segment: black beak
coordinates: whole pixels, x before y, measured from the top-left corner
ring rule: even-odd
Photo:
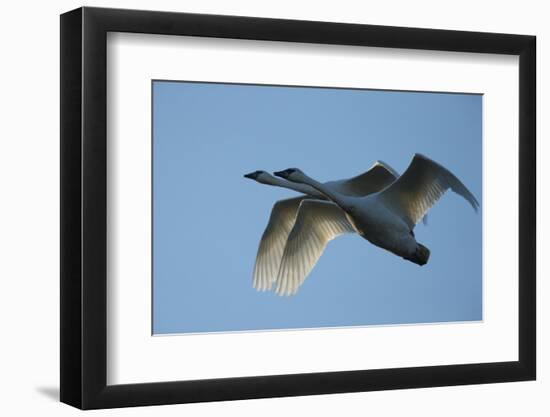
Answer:
[[[245,178],[254,179],[255,177],[255,173],[253,172],[251,173],[245,174],[244,176]]]
[[[280,171],[272,173],[276,176],[279,177],[286,179],[288,176],[288,174],[286,170],[282,171]]]

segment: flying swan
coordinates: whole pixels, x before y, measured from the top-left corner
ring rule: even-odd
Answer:
[[[327,199],[335,203],[341,210],[328,202],[316,200],[307,200],[302,203],[294,225],[289,235],[285,246],[276,281],[276,292],[280,295],[292,295],[296,292],[320,257],[329,241],[345,233],[357,233],[373,244],[419,265],[427,264],[430,253],[429,249],[416,241],[413,230],[415,226],[449,188],[467,200],[476,212],[479,206],[478,201],[456,176],[439,164],[420,154],[415,154],[407,170],[391,185],[378,192],[362,197],[345,195],[312,179],[297,168],[290,168],[273,174],[289,181],[310,186],[325,195]]]
[[[273,176],[264,171],[257,170],[243,176],[263,184],[287,188],[306,195],[278,201],[273,206],[268,223],[262,235],[256,258],[253,275],[253,287],[259,291],[265,291],[270,290],[277,277],[282,256],[288,236],[294,225],[301,205],[304,200],[316,199],[327,200],[324,194],[309,185],[287,181]],[[370,169],[360,175],[347,179],[325,182],[323,186],[336,192],[349,196],[365,196],[381,190],[395,181],[399,174],[388,165],[381,161],[376,161]],[[342,211],[339,207],[328,201],[326,204],[334,205],[335,210]]]

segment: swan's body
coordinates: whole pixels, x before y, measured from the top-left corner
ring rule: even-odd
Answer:
[[[402,217],[389,207],[377,195],[370,196],[373,198],[355,199],[346,200],[351,208],[348,214],[348,219],[353,225],[358,234],[373,244],[420,265],[424,265],[428,260],[429,252],[423,251],[423,255],[416,253],[419,245],[416,241],[413,230]]]
[[[272,176],[264,171],[256,171],[244,176],[264,184],[291,189],[306,195],[304,196],[277,201],[273,206],[268,224],[263,233],[258,249],[253,276],[253,287],[260,291],[270,290],[277,277],[282,257],[288,237],[302,208],[304,200],[327,200],[326,196],[321,192],[306,184],[291,182]],[[327,182],[323,184],[324,187],[347,196],[365,196],[381,190],[395,181],[399,175],[390,167],[378,160],[368,171],[352,178]],[[330,202],[324,204],[334,205],[335,211],[342,211],[339,207]],[[344,212],[340,213],[345,217]]]
[[[316,189],[341,208],[340,212],[333,210],[329,212],[325,207],[310,207],[309,216],[315,216],[316,211],[326,213],[312,229],[312,225],[297,219],[288,239],[283,255],[277,279],[277,294],[294,294],[305,279],[321,255],[328,241],[344,233],[357,233],[373,244],[419,265],[427,264],[430,252],[426,247],[416,241],[413,230],[416,224],[449,188],[466,199],[477,212],[479,204],[473,195],[452,173],[442,166],[422,155],[416,154],[404,174],[391,184],[380,191],[363,197],[350,196],[339,193],[310,178],[298,169],[288,169],[274,174],[290,181],[308,185]],[[335,223],[341,227],[333,227]]]

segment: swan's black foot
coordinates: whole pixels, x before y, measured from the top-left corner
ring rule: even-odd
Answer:
[[[426,264],[428,261],[430,254],[430,250],[422,244],[418,244],[418,245],[415,252],[412,256],[404,258],[412,262],[421,266]]]

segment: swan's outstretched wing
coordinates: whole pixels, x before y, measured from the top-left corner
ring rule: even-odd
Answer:
[[[376,161],[370,169],[363,173],[349,179],[326,182],[324,186],[332,187],[341,194],[353,196],[365,196],[382,190],[394,182],[400,175],[388,165],[381,161]]]
[[[406,171],[389,187],[380,193],[381,200],[399,214],[408,225],[412,229],[426,213],[449,188],[466,199],[476,211],[479,205],[478,201],[459,179],[443,166],[420,154],[416,154]]]
[[[328,242],[341,234],[355,232],[354,228],[349,222],[343,211],[334,203],[318,200],[304,200],[300,205],[294,226],[288,237],[278,273],[276,291],[280,295],[294,295],[322,254]]]
[[[290,199],[280,200],[273,205],[269,221],[263,233],[259,246],[255,263],[253,275],[253,287],[259,291],[263,291],[270,290],[273,282],[276,280],[280,264],[287,238],[294,224],[300,203],[307,197],[299,197]]]

